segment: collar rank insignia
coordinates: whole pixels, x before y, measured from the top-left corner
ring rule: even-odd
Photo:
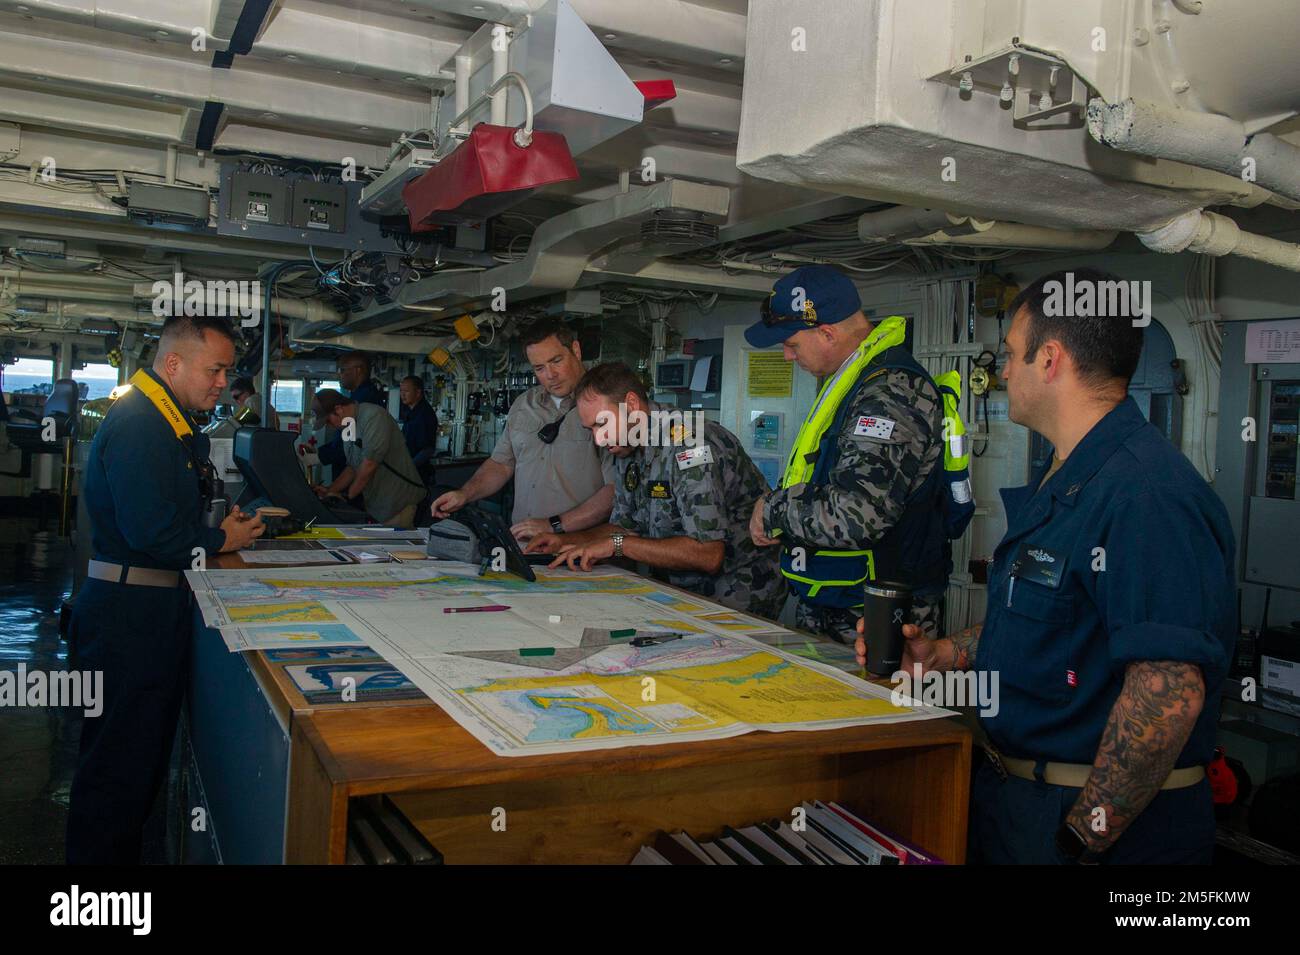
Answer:
[[[649,497],[653,499],[664,500],[670,497],[669,487],[667,483],[662,481],[653,481],[648,486]]]

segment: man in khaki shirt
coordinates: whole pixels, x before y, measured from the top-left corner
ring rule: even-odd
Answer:
[[[509,411],[506,428],[489,458],[460,490],[447,492],[432,503],[432,515],[438,519],[447,517],[467,504],[495,494],[514,476],[513,535],[523,541],[541,534],[583,530],[606,522],[613,506],[615,467],[608,453],[598,448],[574,411],[573,389],[584,373],[580,344],[570,329],[557,320],[545,320],[530,327],[523,336],[525,352],[541,384],[518,397]]]
[[[321,498],[342,494],[351,502],[364,492],[364,508],[373,519],[393,527],[412,528],[417,506],[424,496],[425,490],[397,423],[385,409],[369,403],[360,403],[332,389],[324,389],[316,393],[314,400],[329,425],[340,430],[347,466],[328,487],[318,485],[314,489]]]

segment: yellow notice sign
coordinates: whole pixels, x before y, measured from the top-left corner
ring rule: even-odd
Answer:
[[[747,355],[747,395],[751,398],[788,398],[792,395],[793,375],[793,363],[785,361],[781,351],[749,351]]]

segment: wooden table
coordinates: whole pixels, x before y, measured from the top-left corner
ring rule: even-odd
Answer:
[[[283,859],[295,863],[343,863],[350,798],[385,792],[450,863],[627,863],[656,830],[687,830],[698,838],[710,838],[725,824],[737,826],[774,818],[791,820],[791,810],[805,800],[835,800],[950,862],[964,862],[971,746],[970,731],[956,718],[810,732],[755,732],[724,740],[667,744],[527,757],[497,757],[432,702],[308,704],[282,671],[259,653],[246,653],[247,671],[289,733]],[[213,563],[227,569],[244,566],[238,556],[226,555]]]

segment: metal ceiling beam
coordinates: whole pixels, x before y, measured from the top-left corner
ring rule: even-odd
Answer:
[[[319,5],[291,4],[284,5],[267,24],[250,54],[252,61],[264,59],[286,61],[350,75],[363,75],[410,83],[416,88],[446,88],[452,84],[440,75],[439,64],[453,56],[465,38],[463,31],[373,14],[363,10],[352,10],[350,19],[321,15]]]
[[[38,0],[0,0],[0,13],[17,13],[30,20],[69,24],[145,39],[165,45],[189,47],[194,38],[192,31],[197,28],[205,30],[208,53],[226,49],[245,0],[60,0],[53,2]]]
[[[303,247],[252,240],[233,240],[218,236],[143,227],[125,223],[118,224],[101,221],[79,220],[63,215],[57,217],[0,211],[0,230],[27,235],[36,235],[109,244],[146,247],[178,252],[208,253],[222,255],[234,255],[256,260],[302,259]]]
[[[495,289],[505,289],[507,303],[511,306],[531,298],[575,287],[590,262],[614,241],[633,235],[640,222],[660,210],[698,211],[715,220],[726,215],[729,199],[727,191],[717,187],[676,180],[633,189],[604,201],[577,208],[548,219],[534,233],[527,254],[516,262],[483,271],[436,275],[404,286],[400,298],[403,303],[446,305],[450,310],[492,298]],[[430,321],[430,313],[410,314],[393,305],[374,307],[349,319],[345,329],[350,332],[408,327]]]
[[[36,87],[35,96],[125,98],[129,110],[146,110],[146,104],[158,102],[160,111],[172,107],[169,118],[150,127],[139,119],[142,131],[161,139],[168,126],[180,135],[180,108],[202,109],[209,100],[225,103],[230,114],[247,119],[261,118],[294,129],[336,132],[348,139],[363,131],[372,142],[389,141],[398,134],[427,124],[428,104],[422,97],[405,100],[390,94],[298,77],[267,74],[264,69],[244,61],[237,69],[213,70],[206,61],[168,58],[89,43],[11,32],[0,34],[0,77],[8,75]],[[86,113],[98,113],[104,126],[112,123],[119,104],[86,103]],[[77,120],[80,128],[95,129],[96,120],[90,116]]]
[[[682,0],[570,0],[573,9],[608,48],[635,50],[640,55],[740,72],[745,54],[746,16]],[[518,23],[529,13],[544,6],[547,0],[404,0],[404,6],[451,13],[490,22]]]

